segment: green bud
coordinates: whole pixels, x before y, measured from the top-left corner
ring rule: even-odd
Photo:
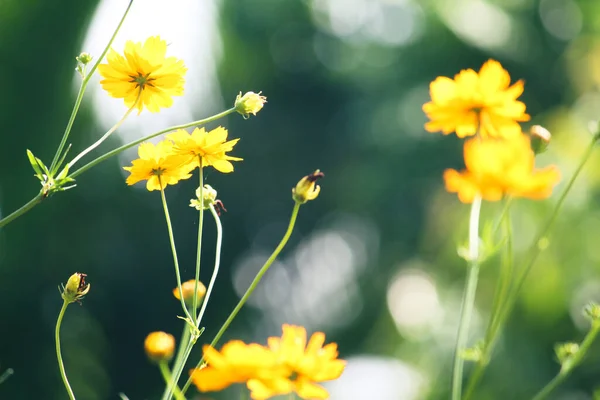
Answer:
[[[87,275],[83,273],[74,273],[68,280],[66,285],[63,286],[62,294],[62,298],[66,301],[70,303],[81,300],[90,290],[90,284],[86,283],[85,279]]]
[[[190,202],[190,207],[196,208],[199,212],[202,209],[206,210],[209,209],[210,205],[214,205],[217,201],[217,191],[209,185],[204,185],[202,192],[202,194],[199,186],[196,190],[196,199],[192,199]],[[202,195],[202,198],[199,197]]]
[[[266,102],[266,97],[261,95],[262,92],[257,93],[251,92],[247,92],[242,96],[241,91],[236,98],[234,105],[235,110],[240,114],[246,119],[249,118],[250,114],[254,115],[261,110]]]
[[[600,321],[600,305],[597,304],[593,302],[590,302],[589,304],[584,307],[583,312],[584,315],[593,322],[596,321]]]
[[[532,149],[536,155],[544,152],[548,147],[550,143],[551,139],[551,135],[549,131],[545,128],[539,125],[535,125],[530,128],[531,145]]]
[[[571,359],[579,350],[579,344],[571,342],[565,343],[559,343],[555,345],[555,352],[558,360],[561,365],[563,365]]]
[[[89,63],[94,58],[90,54],[86,52],[82,52],[79,56],[76,57],[77,62],[83,65],[85,65]]]

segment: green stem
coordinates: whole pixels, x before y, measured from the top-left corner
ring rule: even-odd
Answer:
[[[541,400],[545,398],[565,380],[570,374],[581,362],[600,331],[600,321],[593,320],[590,330],[584,339],[578,350],[570,359],[565,361],[558,374],[543,388],[534,396],[533,400]]]
[[[41,202],[45,197],[40,193],[33,198],[24,205],[4,218],[0,219],[0,228],[1,228],[19,217],[27,212]]]
[[[164,190],[162,183],[159,175],[159,184],[161,187],[161,197],[166,220],[168,231],[171,248],[173,256],[175,271],[180,298],[181,305],[185,315],[192,322],[192,318],[185,304],[182,288],[178,259],[175,244],[172,226],[170,218]]]
[[[488,354],[491,352],[498,336],[502,330],[515,304],[527,276],[544,247],[540,246],[542,239],[546,237],[550,232],[566,198],[573,186],[576,180],[589,160],[593,152],[596,143],[600,138],[600,134],[596,134],[593,138],[583,154],[579,164],[563,190],[549,218],[537,234],[532,246],[530,247],[527,259],[529,260],[522,272],[516,279],[512,290],[509,291],[507,299],[499,311],[495,327],[486,345]],[[483,373],[487,365],[482,365],[475,371],[478,375]],[[479,368],[483,371],[478,372]]]
[[[227,110],[207,118],[179,125],[176,125],[151,134],[140,139],[131,142],[109,152],[99,157],[78,169],[69,175],[72,179],[76,177],[87,170],[115,155],[120,153],[145,141],[169,132],[180,129],[184,129],[209,123],[224,117],[232,113],[236,112],[235,107]]]
[[[473,310],[479,270],[479,220],[481,204],[481,197],[476,197],[473,201],[470,215],[469,230],[469,251],[468,274],[463,295],[454,359],[452,386],[452,400],[460,400],[461,396],[463,375],[464,360],[462,354],[466,346],[468,338],[468,331]]]
[[[173,387],[173,394],[177,400],[185,400],[185,396],[184,396],[176,383],[172,378],[167,362],[163,361],[159,363],[159,368],[165,382],[168,387]]]
[[[179,343],[178,349],[173,366],[173,371],[177,371],[183,368],[182,364],[185,364],[184,359],[186,353],[190,342],[191,334],[190,328],[189,324],[185,323],[184,328],[181,339]],[[173,385],[171,384],[166,386],[162,396],[162,400],[166,400],[171,398],[173,389]],[[178,378],[172,382],[173,384],[178,382]]]
[[[66,300],[63,300],[63,304],[58,317],[55,330],[55,335],[56,353],[60,371],[61,377],[67,392],[70,400],[75,400],[75,396],[69,384],[65,369],[64,364],[61,353],[60,336],[60,330],[62,322],[65,312],[67,308],[70,303]]]
[[[76,164],[76,162],[100,145],[103,142],[117,129],[118,129],[135,108],[141,96],[142,90],[140,89],[136,100],[134,103],[117,123],[111,128],[99,139],[94,143],[84,150],[79,154],[68,164],[69,168]]]
[[[207,306],[219,271],[222,241],[222,225],[219,217],[212,203],[209,207],[215,221],[217,229],[217,236],[215,256],[215,263],[213,273],[204,299],[202,305],[198,318],[197,323],[198,323],[197,328],[198,327],[203,317]]]
[[[85,90],[90,79],[108,51],[122,25],[131,7],[133,0],[130,1],[119,23],[107,45],[100,56],[96,61],[89,72],[85,76],[80,86],[76,101],[66,128],[58,148],[51,164],[50,171],[53,171],[56,166],[57,170],[60,166],[56,165],[67,141],[83,97]]]
[[[498,319],[504,300],[509,289],[514,266],[512,240],[512,226],[510,218],[510,204],[511,200],[510,198],[505,201],[505,206],[501,214],[501,224],[504,228],[504,237],[506,241],[502,258],[500,275],[494,293],[494,299],[492,305],[492,310],[486,331],[483,345],[481,351],[481,356],[473,372],[469,378],[467,388],[463,400],[467,400],[472,396],[479,381],[483,375],[484,369],[489,361],[490,356],[489,351],[493,344],[491,341],[497,328]]]
[[[203,172],[202,157],[199,155],[199,199],[201,207],[200,207],[198,224],[197,247],[196,267],[195,276],[195,282],[193,296],[193,309],[192,313],[196,327],[200,326],[199,325],[199,318],[197,318],[198,294],[197,294],[200,277],[201,254],[202,242],[203,220],[204,209],[203,206]]]
[[[298,214],[301,204],[299,203],[295,203],[286,233],[285,234],[277,247],[259,271],[247,290],[216,335],[210,345],[211,347],[215,347],[222,336],[247,300],[253,292],[264,275],[268,270],[287,243],[292,233]],[[181,391],[185,394],[191,383],[191,379],[188,380]],[[202,357],[196,367],[196,368],[200,368],[204,361]]]

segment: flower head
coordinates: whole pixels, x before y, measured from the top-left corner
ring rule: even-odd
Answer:
[[[184,76],[187,70],[182,60],[172,57],[166,57],[167,43],[158,36],[154,36],[147,39],[144,43],[127,41],[125,45],[124,56],[111,49],[107,56],[107,63],[98,65],[98,70],[104,79],[99,82],[112,97],[123,98],[127,107],[136,106],[140,114],[145,106],[150,112],[157,112],[162,108],[169,108],[173,103],[172,96],[181,96],[183,92]]]
[[[246,93],[242,96],[241,91],[236,98],[234,106],[237,112],[241,114],[245,118],[249,118],[249,114],[256,115],[263,107],[266,102],[266,97],[261,95],[262,92],[256,93],[251,91]]]
[[[529,121],[529,115],[525,113],[526,105],[516,100],[523,92],[523,81],[519,80],[511,86],[509,73],[497,61],[489,60],[481,68],[478,73],[471,69],[463,70],[452,79],[445,77],[439,77],[430,84],[431,101],[423,105],[423,109],[430,121],[425,124],[425,129],[430,132],[436,132],[440,131],[444,134],[455,132],[457,136],[461,138],[474,135],[478,132],[483,137],[501,137],[518,136],[521,132],[518,121]]]
[[[162,141],[155,145],[149,142],[141,144],[138,149],[139,159],[133,160],[131,167],[124,167],[124,169],[130,172],[130,176],[126,180],[127,185],[132,185],[143,180],[147,180],[146,188],[150,191],[163,189],[168,185],[174,185],[180,180],[191,177],[189,163],[190,157],[173,154],[173,144],[168,141]]]
[[[294,200],[298,203],[303,204],[310,200],[317,198],[320,191],[320,186],[316,185],[316,181],[321,178],[324,177],[324,173],[317,169],[315,172],[302,178],[292,190],[292,196]]]
[[[214,391],[219,391],[235,383],[244,383],[250,381],[257,380],[261,383],[252,392],[252,398],[256,400],[268,398],[278,394],[291,392],[291,384],[287,378],[288,372],[286,368],[278,363],[276,355],[268,349],[258,344],[246,344],[240,341],[234,340],[225,344],[220,352],[209,346],[203,346],[204,355],[207,365],[203,368],[191,370],[191,380],[201,392]]]
[[[281,337],[272,337],[268,339],[268,346],[277,356],[279,361],[292,371],[294,391],[303,399],[327,399],[329,395],[325,389],[316,383],[339,378],[345,367],[345,361],[337,359],[338,354],[337,344],[331,343],[324,346],[325,336],[323,332],[315,332],[307,342],[307,333],[304,327],[283,324],[283,333]]]
[[[81,300],[89,291],[91,285],[86,282],[86,274],[77,272],[70,276],[68,280],[66,285],[64,285],[61,296],[66,301],[70,303]]]
[[[195,190],[196,198],[190,200],[190,207],[192,207],[199,211],[209,209],[210,205],[213,205],[217,203],[217,191],[209,185],[204,185],[202,192],[199,187]],[[202,198],[199,197],[202,195]]]
[[[197,303],[201,303],[202,300],[206,293],[206,287],[200,282],[196,285],[196,281],[194,279],[186,281],[182,285],[182,289],[184,301],[188,306],[193,306],[194,291],[197,286],[197,296],[196,294]],[[178,286],[172,291],[175,298],[179,300],[181,299]]]
[[[501,139],[489,138],[485,139],[475,138],[464,143],[464,158],[466,170],[459,172],[450,168],[443,173],[447,191],[457,193],[460,200],[465,203],[471,203],[476,196],[481,196],[484,200],[493,201],[498,201],[505,195],[535,199],[542,199],[550,196],[553,188],[558,182],[560,178],[560,173],[554,165],[541,169],[534,169],[534,154],[530,146],[530,139],[525,135],[521,134],[511,139]]]
[[[203,128],[195,128],[191,134],[184,130],[180,129],[168,135],[167,138],[173,142],[173,153],[189,157],[190,168],[212,166],[217,170],[224,173],[228,173],[233,171],[233,164],[229,161],[241,161],[241,158],[233,157],[226,154],[227,152],[232,151],[239,139],[227,140],[228,133],[226,129],[222,127],[218,127],[208,132]]]
[[[173,336],[164,332],[151,332],[146,338],[144,344],[145,351],[148,357],[154,362],[169,361],[172,359],[175,349],[175,340]]]

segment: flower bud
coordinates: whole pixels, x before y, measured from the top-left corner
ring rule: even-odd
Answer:
[[[579,344],[571,342],[561,343],[555,345],[555,352],[557,357],[560,364],[563,365],[575,355],[579,350]]]
[[[314,200],[318,195],[320,191],[320,186],[316,185],[316,181],[325,176],[320,170],[316,170],[315,172],[302,178],[298,183],[292,190],[293,199],[298,203],[303,204],[310,200]]]
[[[164,332],[151,332],[146,338],[144,344],[145,351],[149,359],[155,362],[170,361],[174,355],[175,349],[175,340],[172,335]]]
[[[192,307],[193,303],[194,291],[196,281],[193,279],[187,281],[182,284],[182,291],[185,304],[189,307]],[[197,307],[201,304],[202,300],[206,293],[206,289],[202,282],[198,281],[197,288]],[[181,299],[178,286],[173,289],[173,296],[179,300]]]
[[[532,149],[536,155],[544,152],[548,147],[551,140],[551,135],[549,131],[545,128],[539,125],[535,125],[530,128],[531,145]]]
[[[242,96],[241,91],[236,98],[234,106],[236,111],[241,114],[245,119],[249,118],[249,113],[254,115],[261,110],[266,102],[266,97],[261,95],[262,92],[256,93],[250,91],[246,93]]]
[[[215,204],[217,196],[217,191],[209,185],[204,185],[202,192],[202,200],[200,197],[200,188],[196,189],[196,199],[192,199],[190,202],[190,207],[196,208],[198,210],[205,209],[209,209],[209,206]]]
[[[85,65],[89,63],[93,58],[90,54],[86,52],[82,52],[79,56],[76,57],[77,62],[83,65]]]
[[[597,304],[593,302],[590,302],[589,304],[584,307],[583,312],[585,316],[593,322],[596,321],[600,321],[600,305]]]
[[[63,286],[62,295],[61,295],[64,300],[70,303],[81,300],[90,290],[90,284],[86,283],[85,279],[87,275],[83,273],[74,273],[68,280],[66,285]]]

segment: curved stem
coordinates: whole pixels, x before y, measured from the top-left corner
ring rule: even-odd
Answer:
[[[558,374],[543,388],[534,396],[533,400],[541,400],[545,398],[565,380],[576,367],[580,364],[591,345],[600,331],[600,321],[593,320],[590,330],[584,339],[577,352],[568,360],[564,362]]]
[[[295,203],[287,230],[282,239],[277,247],[259,271],[247,290],[218,332],[210,345],[210,346],[214,348],[224,333],[252,293],[254,291],[264,275],[268,270],[287,243],[292,233],[298,214],[301,204],[299,203]],[[188,380],[181,391],[185,394],[191,383],[191,379]],[[195,368],[199,368],[204,362],[203,356]]]
[[[473,201],[471,209],[469,227],[469,251],[468,274],[462,301],[459,326],[454,357],[453,375],[452,382],[452,400],[460,400],[461,396],[463,375],[464,360],[462,354],[466,346],[468,335],[468,331],[473,310],[479,270],[479,220],[481,204],[481,197],[476,197]]]
[[[195,320],[193,321],[198,328],[199,324],[199,319],[197,319],[198,286],[200,278],[201,253],[202,243],[203,217],[204,213],[203,202],[203,172],[202,157],[199,155],[199,199],[201,206],[199,213],[198,227],[197,244],[196,271],[195,269],[195,283],[194,287],[193,298],[192,315]]]
[[[512,240],[512,226],[510,218],[510,198],[505,201],[505,206],[501,214],[501,224],[504,228],[504,237],[506,241],[502,258],[500,275],[494,293],[494,299],[492,305],[492,310],[486,330],[485,336],[481,351],[481,356],[473,372],[469,378],[467,388],[463,400],[467,400],[472,396],[477,385],[483,375],[484,369],[489,361],[490,356],[489,352],[493,344],[492,339],[497,328],[498,317],[507,293],[509,289],[514,266]]]
[[[130,0],[128,5],[121,19],[107,45],[104,49],[100,57],[96,61],[90,70],[85,76],[81,83],[77,96],[76,101],[66,128],[58,148],[53,159],[50,169],[50,171],[54,171],[54,168],[58,169],[60,167],[57,163],[66,143],[71,130],[83,97],[85,90],[90,79],[108,51],[122,25],[131,7],[133,0]]]
[[[177,384],[173,380],[167,363],[164,361],[159,363],[159,368],[165,382],[168,387],[173,387],[173,394],[177,400],[185,400],[184,396],[181,392]]]
[[[63,318],[66,310],[70,302],[63,300],[63,304],[58,317],[55,330],[55,339],[57,360],[59,365],[60,374],[67,392],[70,400],[76,400],[73,392],[68,381],[61,353],[60,336],[60,330]]]
[[[79,160],[91,151],[97,147],[103,142],[117,129],[118,129],[135,108],[140,98],[142,91],[141,87],[140,89],[137,98],[133,105],[129,109],[117,123],[111,128],[99,139],[94,143],[84,150],[79,154],[68,164],[69,168],[71,167]]]
[[[215,258],[215,263],[213,273],[204,299],[202,305],[197,321],[198,327],[204,315],[207,306],[219,271],[220,263],[221,250],[222,240],[222,226],[218,215],[213,205],[210,205],[210,210],[215,220],[216,225],[217,229],[217,236]]]
[[[24,205],[4,218],[0,219],[0,228],[1,228],[19,217],[27,212],[38,204],[44,199],[43,195],[40,193],[33,198]]]
[[[167,204],[163,186],[159,175],[159,184],[161,187],[161,198],[165,215],[168,231],[171,248],[173,256],[175,271],[180,298],[181,305],[185,315],[191,321],[193,320],[185,304],[182,288],[179,264],[175,244],[172,226],[170,218]]]
[[[145,141],[169,132],[180,129],[185,129],[190,127],[202,125],[217,120],[235,112],[235,107],[227,110],[207,118],[179,125],[172,126],[157,132],[153,133],[142,138],[131,142],[98,157],[94,160],[76,170],[69,175],[69,177],[74,178],[91,168],[104,161],[120,153]]]

